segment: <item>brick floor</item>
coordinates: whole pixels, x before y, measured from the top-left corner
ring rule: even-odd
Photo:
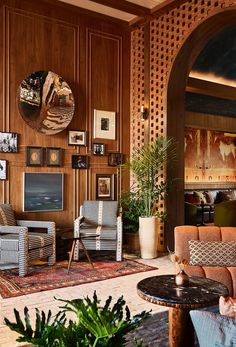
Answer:
[[[47,312],[50,308],[53,313],[57,313],[59,304],[54,298],[70,299],[81,298],[85,296],[92,296],[95,289],[99,298],[103,303],[110,294],[114,300],[118,299],[122,294],[126,302],[130,309],[132,315],[140,312],[143,310],[152,310],[153,314],[167,309],[167,308],[149,303],[140,298],[137,294],[136,289],[136,285],[141,279],[155,275],[167,274],[174,273],[174,266],[170,261],[168,255],[151,260],[136,259],[145,264],[158,267],[158,269],[152,271],[110,279],[103,281],[76,286],[41,292],[33,294],[20,296],[15,298],[0,299],[0,347],[15,347],[25,345],[15,342],[15,340],[17,335],[9,329],[3,323],[4,316],[11,320],[15,320],[13,310],[15,307],[18,311],[23,312],[24,305],[28,307],[32,319],[35,315],[35,309],[36,307]]]

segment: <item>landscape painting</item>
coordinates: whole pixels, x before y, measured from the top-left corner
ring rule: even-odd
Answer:
[[[24,190],[23,207],[23,211],[58,211],[63,210],[63,195],[64,177],[64,173],[24,173]]]

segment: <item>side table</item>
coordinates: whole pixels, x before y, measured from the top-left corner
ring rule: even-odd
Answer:
[[[71,227],[61,227],[57,226],[56,229],[56,259],[59,260],[63,260],[67,259],[67,255],[69,251],[71,248],[71,243],[73,242],[66,242],[63,240],[62,239],[62,235],[63,235],[67,233],[73,234],[73,226]]]
[[[218,303],[220,295],[228,296],[228,290],[226,286],[220,283],[210,279],[198,277],[190,277],[189,285],[185,287],[180,287],[175,284],[175,275],[163,275],[161,276],[155,276],[144,279],[137,284],[137,291],[139,296],[143,299],[152,303],[164,306],[170,307],[169,312],[169,343],[170,347],[194,347],[194,330],[189,313],[190,310],[202,307],[211,306]]]
[[[68,266],[68,274],[69,272],[71,263],[73,258],[75,247],[77,241],[79,242],[88,260],[92,267],[93,269],[94,267],[94,266],[89,255],[87,250],[85,246],[84,247],[83,239],[94,238],[96,238],[97,235],[82,235],[78,237],[74,237],[73,233],[69,232],[71,233],[65,232],[67,233],[62,234],[61,238],[64,240],[71,240],[72,242],[72,244],[70,252]]]

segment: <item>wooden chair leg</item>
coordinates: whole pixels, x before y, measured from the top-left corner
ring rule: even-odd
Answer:
[[[73,256],[76,243],[76,240],[73,240],[73,241],[70,253],[68,267],[68,274],[69,272],[71,263]]]
[[[93,269],[94,267],[94,266],[89,255],[87,250],[84,245],[82,240],[80,239],[79,241],[87,258],[92,267]]]

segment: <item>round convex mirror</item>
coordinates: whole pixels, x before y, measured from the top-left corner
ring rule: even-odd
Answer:
[[[21,83],[18,90],[17,99],[19,110],[21,115],[24,120],[30,127],[39,132],[48,135],[53,135],[62,131],[67,127],[73,118],[75,106],[74,98],[71,90],[68,84],[59,76],[53,72],[49,71],[37,71],[26,77]]]

